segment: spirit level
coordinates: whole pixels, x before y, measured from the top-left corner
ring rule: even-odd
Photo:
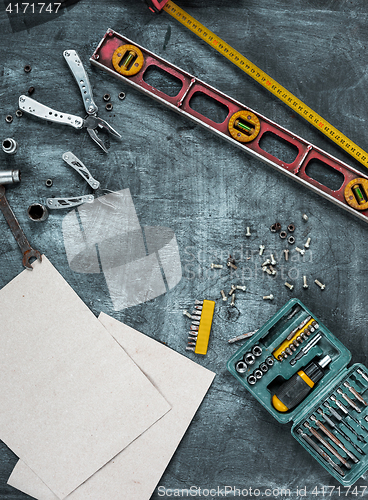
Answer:
[[[207,43],[269,91],[329,138],[363,165],[368,168],[368,154],[346,136],[339,131],[322,117],[249,60],[219,37],[183,10],[172,1],[158,0],[145,0],[152,12],[158,13],[163,10]]]
[[[368,223],[368,177],[319,148],[315,146],[228,96],[121,35],[109,29],[101,41],[91,58],[93,64],[157,100],[171,109],[209,130],[317,193],[364,221]],[[155,68],[168,77],[179,81],[181,88],[175,96],[170,96],[144,81],[148,68]],[[192,98],[199,95],[216,102],[227,110],[227,116],[220,124],[192,108]],[[262,141],[267,135],[287,144],[295,150],[295,158],[288,163],[265,150]],[[331,189],[312,177],[310,166],[317,163],[339,176],[341,184],[335,189]]]

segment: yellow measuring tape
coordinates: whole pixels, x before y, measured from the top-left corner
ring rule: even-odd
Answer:
[[[316,128],[322,132],[344,150],[363,165],[368,168],[368,153],[367,153],[314,111],[254,64],[220,38],[213,33],[171,1],[168,1],[163,9],[174,18],[215,49],[224,56],[277,97]]]

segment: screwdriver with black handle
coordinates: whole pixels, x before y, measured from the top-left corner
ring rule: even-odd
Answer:
[[[324,376],[324,369],[331,361],[330,356],[326,355],[317,362],[312,361],[304,368],[300,370],[288,380],[286,381],[280,386],[272,397],[272,404],[275,409],[280,412],[286,412],[296,407],[299,403],[305,399],[312,390],[317,382]]]

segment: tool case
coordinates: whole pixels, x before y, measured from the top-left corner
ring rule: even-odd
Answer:
[[[343,485],[352,486],[368,469],[368,405],[368,391],[368,370],[364,365],[356,364],[348,367],[351,357],[350,351],[297,299],[291,299],[228,360],[227,367],[232,375],[281,423],[293,422],[291,434],[327,471]],[[304,371],[308,365],[317,363],[322,360],[327,360],[328,365],[318,369],[324,373],[314,386],[308,388],[309,394],[291,409],[283,405],[275,394],[285,401],[285,383],[293,377],[306,386],[312,386],[311,381]],[[320,427],[321,423],[331,434],[326,434]],[[323,441],[316,437],[317,432]],[[336,437],[341,445],[336,444]],[[299,371],[299,378],[295,376]]]

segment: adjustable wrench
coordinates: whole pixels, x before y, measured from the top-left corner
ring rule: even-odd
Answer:
[[[12,210],[5,195],[5,187],[2,185],[0,185],[0,208],[15,238],[22,252],[23,256],[23,266],[30,270],[34,270],[33,269],[30,263],[30,258],[37,258],[41,263],[42,259],[41,254],[38,250],[35,250],[31,247]]]

